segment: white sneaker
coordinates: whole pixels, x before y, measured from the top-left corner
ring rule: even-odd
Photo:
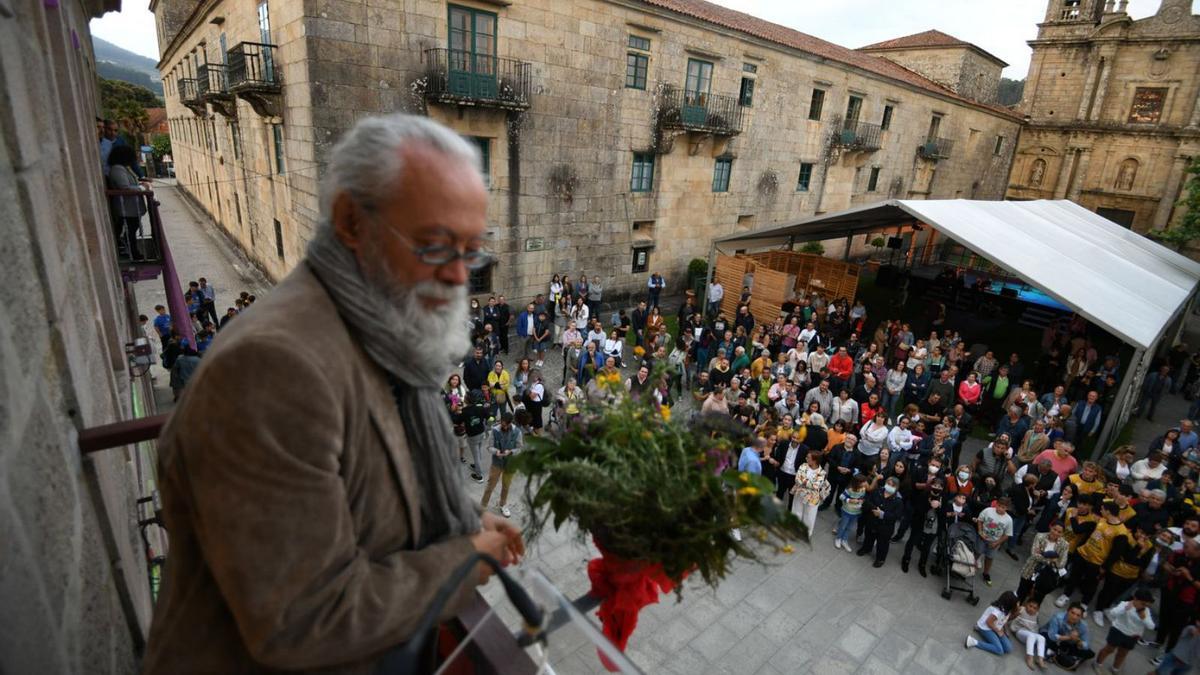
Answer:
[[[506,506],[501,506],[501,512],[504,517],[511,517],[511,510]]]
[[[1095,611],[1092,615],[1093,621],[1100,627],[1105,627],[1105,619],[1104,615],[1102,611]]]
[[[1063,608],[1067,606],[1070,600],[1070,596],[1064,593],[1059,596],[1054,603],[1057,608]]]
[[[731,535],[733,539],[737,542],[742,542],[742,537],[740,529],[735,528],[731,530]]]
[[[978,644],[978,640],[971,636],[966,636],[965,647],[968,649],[974,647]]]
[[[836,550],[837,549],[841,549],[842,547],[842,543],[840,539],[835,539],[834,545]]]

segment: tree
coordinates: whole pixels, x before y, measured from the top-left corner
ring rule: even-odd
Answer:
[[[1176,204],[1186,209],[1178,224],[1161,231],[1153,231],[1149,233],[1150,237],[1178,251],[1182,251],[1188,244],[1200,238],[1200,157],[1196,157],[1186,171],[1191,177],[1186,185],[1184,197]]]
[[[1018,80],[1006,78],[1001,78],[998,88],[997,101],[1000,105],[1007,106],[1015,105],[1021,101],[1025,84],[1025,79]]]
[[[171,140],[169,134],[157,134],[152,137],[151,145],[154,157],[158,160],[162,160],[163,157],[171,154],[172,150],[171,145]]]
[[[116,122],[119,126],[134,135],[139,146],[142,137],[148,130],[149,120],[146,110],[147,107],[162,107],[163,103],[153,92],[143,87],[125,82],[100,78],[101,106],[103,116]]]

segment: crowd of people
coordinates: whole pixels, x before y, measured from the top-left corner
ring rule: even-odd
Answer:
[[[188,318],[195,340],[194,345],[182,335],[166,307],[160,304],[154,307],[155,315],[153,319],[143,314],[139,316],[140,330],[158,356],[159,363],[170,375],[170,387],[176,401],[200,362],[200,358],[209,348],[216,334],[255,302],[256,296],[246,291],[241,292],[224,314],[218,316],[216,308],[216,291],[204,276],[190,282],[184,292],[184,300],[188,313]]]
[[[1193,663],[1192,641],[1179,648],[1180,637],[1200,606],[1200,519],[1197,515],[1200,440],[1189,419],[1165,431],[1151,448],[1120,447],[1097,462],[1089,460],[1122,375],[1117,354],[1100,355],[1081,319],[1058,325],[1033,363],[1014,352],[1004,358],[948,328],[918,335],[904,319],[879,320],[870,334],[863,302],[830,301],[818,294],[786,302],[770,323],[759,323],[750,309],[751,289],[744,288],[731,318],[711,302],[706,317],[690,293],[676,310],[677,335],[668,334],[656,293],[602,322],[596,281],[555,276],[547,291],[516,312],[501,295],[471,306],[474,351],[443,391],[459,442],[458,455],[476,482],[488,482],[481,507],[489,508],[495,485],[501,483],[499,510],[509,516],[507,458],[521,449],[524,434],[536,434],[615,395],[600,376],[621,378],[630,397],[653,396],[661,406],[690,408],[692,415],[728,415],[757,439],[730,460],[773,481],[778,495],[815,533],[818,513],[833,510],[833,546],[886,565],[892,544],[904,547],[900,563],[903,572],[946,574],[947,541],[965,536],[976,556],[974,573],[990,587],[993,558],[1002,554],[1022,564],[1020,584],[985,615],[967,645],[1001,653],[1010,649],[1009,634],[1025,644],[1031,669],[1048,657],[1067,668],[1094,657],[1082,619],[1124,631],[1157,626],[1142,644],[1164,648],[1164,663]],[[1168,358],[1142,386],[1140,411],[1150,411],[1173,382],[1195,382],[1179,358]],[[1056,613],[1045,626],[1036,621],[1041,601],[1057,588]],[[1110,633],[1110,652],[1118,669],[1130,642]],[[1150,588],[1160,592],[1156,623],[1150,620],[1143,597]],[[562,354],[561,372],[545,373],[547,353]],[[988,440],[979,452],[964,451],[964,441],[973,436]],[[724,298],[724,290],[714,281],[707,296]],[[518,352],[511,367],[504,362],[511,348]]]

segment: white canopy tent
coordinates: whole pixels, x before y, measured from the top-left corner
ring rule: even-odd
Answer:
[[[1067,200],[1005,201],[942,200],[889,200],[840,212],[820,215],[789,224],[715,239],[709,257],[709,279],[717,252],[771,248],[805,242],[843,238],[915,224],[929,226],[1037,288],[1136,349],[1116,400],[1117,416],[1106,410],[1101,444],[1113,433],[1114,420],[1125,421],[1135,395],[1130,385],[1141,381],[1147,366],[1167,330],[1191,303],[1200,281],[1200,264]]]

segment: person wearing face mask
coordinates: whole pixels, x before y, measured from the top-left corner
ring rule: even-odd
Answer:
[[[947,479],[946,490],[947,494],[951,496],[962,494],[968,497],[974,492],[975,486],[972,480],[972,474],[971,467],[967,465],[963,465],[957,468],[956,473]]]
[[[867,520],[863,544],[857,551],[858,556],[865,556],[874,549],[876,556],[872,567],[879,568],[884,565],[891,542],[891,537],[902,506],[902,501],[898,494],[899,482],[895,476],[887,479],[883,486],[871,492],[864,506],[863,513]]]
[[[907,574],[914,548],[920,551],[917,569],[922,578],[926,576],[926,569],[931,545],[936,537],[939,525],[939,511],[942,504],[944,489],[944,478],[940,475],[942,461],[939,457],[930,458],[928,466],[917,470],[918,478],[914,485],[915,491],[911,500],[913,505],[911,520],[912,529],[905,547],[901,565],[902,571]]]

